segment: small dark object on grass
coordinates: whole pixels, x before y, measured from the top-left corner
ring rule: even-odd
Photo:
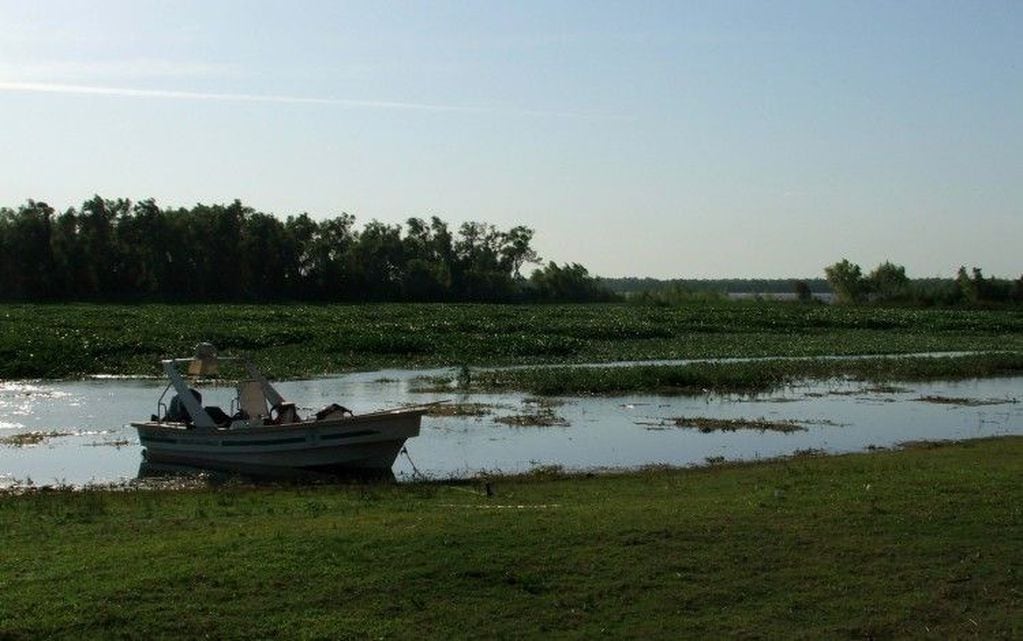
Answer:
[[[791,454],[791,458],[814,458],[827,456],[827,452],[825,450],[818,448],[807,448],[805,449],[797,449]]]
[[[958,441],[946,439],[932,440],[922,439],[924,440],[914,440],[901,442],[897,444],[901,449],[912,450],[926,450],[935,449],[962,444]]]

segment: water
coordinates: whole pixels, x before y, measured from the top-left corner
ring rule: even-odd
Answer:
[[[279,384],[280,391],[307,413],[336,401],[360,413],[401,405],[446,400],[492,406],[491,415],[475,417],[424,417],[421,435],[407,442],[409,457],[400,456],[393,469],[399,479],[413,478],[413,468],[432,478],[468,477],[483,472],[520,472],[544,466],[559,466],[571,470],[626,468],[657,464],[678,465],[702,464],[710,460],[744,460],[782,456],[806,449],[837,453],[892,446],[911,440],[964,439],[1023,433],[1023,388],[1023,377],[902,385],[898,391],[881,391],[861,383],[835,381],[811,384],[753,398],[738,396],[674,397],[636,395],[623,397],[555,399],[548,411],[568,426],[518,427],[497,423],[496,418],[546,411],[523,394],[414,393],[414,378],[426,375],[454,375],[453,370],[422,371],[389,370]],[[59,382],[0,382],[0,440],[32,432],[59,433],[34,445],[0,444],[0,487],[31,481],[36,484],[78,484],[119,482],[136,477],[142,457],[136,433],[125,424],[157,412],[156,402],[165,386],[162,381],[109,379]],[[745,429],[729,432],[711,432],[675,427],[673,419],[683,417],[796,421],[806,430],[789,433]],[[233,389],[204,389],[205,403],[229,408]],[[921,397],[941,397],[988,402],[982,405],[923,402]]]

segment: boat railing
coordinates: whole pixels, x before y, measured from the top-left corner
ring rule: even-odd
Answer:
[[[157,422],[162,422],[163,417],[167,416],[169,409],[167,404],[164,400],[169,390],[174,386],[169,382],[158,399],[157,404],[157,412],[155,415]]]

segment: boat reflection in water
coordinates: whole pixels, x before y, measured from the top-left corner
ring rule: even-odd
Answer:
[[[218,485],[235,481],[254,484],[267,483],[313,483],[374,482],[393,483],[398,481],[391,469],[355,469],[344,467],[332,471],[274,467],[260,468],[232,469],[226,467],[219,469],[178,464],[161,463],[141,460],[136,479],[140,481],[167,479],[179,479],[186,484]]]

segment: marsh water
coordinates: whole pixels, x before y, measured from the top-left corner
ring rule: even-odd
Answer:
[[[838,380],[787,387],[765,395],[653,396],[649,395],[538,399],[522,394],[461,394],[456,391],[419,393],[423,377],[457,375],[453,370],[418,371],[389,370],[279,383],[280,392],[306,413],[336,401],[360,413],[403,405],[448,400],[451,416],[424,416],[420,437],[408,440],[407,455],[400,455],[393,469],[397,479],[470,477],[485,472],[516,473],[553,465],[569,470],[625,468],[662,464],[678,466],[785,456],[809,450],[836,453],[895,446],[908,441],[977,438],[1023,432],[1023,377],[882,386]],[[138,475],[143,453],[134,430],[126,424],[157,412],[157,400],[166,385],[161,381],[110,378],[60,382],[0,381],[0,487],[22,484],[104,484],[131,480]],[[231,387],[204,389],[207,403],[230,407]]]

